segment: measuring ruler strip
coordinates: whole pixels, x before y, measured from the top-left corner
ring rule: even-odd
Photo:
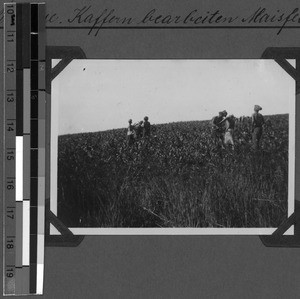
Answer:
[[[38,114],[36,115],[31,115],[30,121],[31,123],[31,143],[30,147],[31,155],[31,171],[30,180],[32,183],[32,188],[36,189],[31,197],[30,208],[31,217],[30,222],[30,245],[31,249],[30,254],[30,293],[36,293],[36,258],[37,236],[36,222],[37,214],[36,208],[37,200],[37,181],[38,159]],[[30,62],[31,70],[31,82],[30,89],[31,97],[35,97],[35,103],[31,103],[37,105],[38,105],[38,68],[37,57],[38,35],[38,9],[37,4],[31,4],[31,32],[30,30],[31,42]]]
[[[4,197],[4,215],[3,220],[4,227],[3,231],[4,237],[4,290],[5,294],[15,294],[15,260],[16,232],[16,204],[15,200],[16,194],[16,179],[15,175],[16,142],[15,134],[16,130],[16,12],[16,4],[6,4],[4,8],[5,17],[4,26],[5,41],[4,58],[4,84],[5,88],[4,95],[5,130],[4,139],[5,149],[4,176],[5,180]]]
[[[38,114],[38,141],[39,153],[38,158],[39,162],[38,167],[38,191],[37,214],[37,278],[36,285],[37,287],[36,292],[42,294],[43,290],[44,262],[45,217],[45,188],[46,146],[46,112],[45,69],[45,49],[46,45],[45,22],[45,3],[38,3],[38,30],[39,34],[38,53],[39,69],[38,92],[39,101]]]
[[[5,181],[4,196],[4,260],[4,294],[8,295],[35,294],[42,294],[43,290],[44,260],[45,193],[45,58],[45,3],[8,3],[4,5],[5,45],[4,50],[5,60],[4,93],[5,133],[4,138],[5,150],[4,177]]]
[[[37,188],[36,197],[32,197],[31,208],[32,217],[31,218],[31,243],[32,247],[31,256],[31,292],[42,293],[43,289],[44,259],[44,241],[45,185],[45,98],[45,13],[45,6],[43,2],[38,4],[32,4],[31,33],[31,91],[35,99],[35,115],[32,115],[31,121],[32,129],[32,136],[31,149],[34,154],[34,161],[32,161],[32,180]]]
[[[17,90],[17,95],[16,118],[17,127],[16,146],[17,150],[16,153],[17,157],[16,162],[17,186],[20,193],[17,192],[16,197],[16,203],[17,215],[23,214],[17,221],[16,231],[17,239],[22,238],[22,245],[20,250],[17,250],[16,263],[16,294],[29,294],[29,254],[30,250],[29,243],[29,221],[30,217],[29,208],[30,195],[28,191],[29,187],[28,168],[29,150],[28,146],[30,139],[30,131],[27,109],[30,78],[30,69],[28,53],[30,42],[29,38],[30,22],[30,4],[28,3],[17,4]],[[20,258],[18,253],[22,253],[22,262],[21,267],[17,267],[17,262]]]
[[[30,3],[22,3],[22,57],[23,79],[23,151],[24,155],[23,172],[23,222],[23,273],[25,285],[23,291],[26,294],[30,293],[30,288],[29,284],[30,280],[30,232],[30,202],[31,198],[30,191],[30,141],[31,137],[30,116],[30,72],[31,74],[30,65],[30,32],[31,22],[30,23],[31,14]]]

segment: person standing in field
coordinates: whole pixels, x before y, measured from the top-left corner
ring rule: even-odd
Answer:
[[[151,125],[149,121],[148,122],[148,117],[146,116],[144,117],[143,130],[143,137],[150,137]]]
[[[134,124],[134,130],[135,134],[134,136],[136,140],[140,139],[142,137],[143,133],[143,129],[142,124],[143,126],[143,121],[139,121],[138,123]]]
[[[224,131],[223,120],[226,118],[227,114],[226,110],[219,112],[219,115],[212,118],[212,127],[213,135],[218,145],[219,145],[223,148],[224,148],[223,144],[224,140],[224,135],[223,137]]]
[[[134,140],[134,126],[132,124],[132,119],[129,119],[128,123],[129,123],[127,131],[127,143],[129,146],[133,144]]]
[[[225,124],[225,128],[224,143],[226,145],[230,144],[232,147],[233,150],[234,148],[234,142],[233,137],[235,125],[235,117],[232,115],[229,116],[225,118],[221,121],[221,125],[223,123]]]
[[[265,125],[265,121],[263,115],[258,112],[263,109],[262,108],[262,107],[258,105],[255,105],[254,108],[254,112],[252,115],[252,139],[253,147],[255,150],[259,149],[260,145],[260,141],[262,136],[263,128],[264,123]]]

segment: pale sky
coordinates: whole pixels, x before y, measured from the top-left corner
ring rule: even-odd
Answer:
[[[141,120],[147,115],[151,123],[156,124],[180,121],[203,120],[209,120],[223,110],[238,117],[243,115],[250,116],[253,112],[253,105],[258,104],[263,108],[262,113],[266,115],[282,113],[289,113],[289,101],[295,101],[295,82],[274,60],[74,60],[52,81],[52,103],[56,100],[58,111],[58,134],[101,131],[117,128],[127,127],[128,119],[132,118],[134,122]],[[53,61],[54,66],[58,61]]]

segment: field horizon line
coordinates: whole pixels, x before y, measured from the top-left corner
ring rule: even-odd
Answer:
[[[126,127],[123,127],[119,128],[115,128],[104,130],[98,131],[89,131],[73,133],[58,134],[58,137],[60,137],[72,135],[89,134],[109,132],[114,131],[125,130],[128,128]],[[196,120],[182,121],[178,121],[162,123],[154,123],[150,125],[152,126],[160,126],[173,124],[188,123],[196,122],[201,123],[205,122],[209,122],[213,119],[208,119],[204,120]],[[264,115],[266,118],[274,116],[280,116],[289,115],[289,113],[282,113],[278,114],[272,114]],[[238,118],[243,117],[247,118],[251,118],[251,116],[247,116],[243,115],[241,116],[235,117]]]

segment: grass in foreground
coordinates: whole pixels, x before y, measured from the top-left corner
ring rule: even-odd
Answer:
[[[59,136],[58,163],[58,216],[70,227],[276,227],[287,217],[288,175],[288,115],[268,116],[269,122],[263,134],[262,150],[255,152],[251,149],[250,123],[241,123],[237,125],[235,135],[236,147],[234,151],[230,149],[222,150],[217,148],[211,136],[210,122],[206,121],[185,122],[173,123],[155,126],[153,136],[147,141],[141,140],[129,148],[126,144],[126,129],[121,129],[102,132]]]

